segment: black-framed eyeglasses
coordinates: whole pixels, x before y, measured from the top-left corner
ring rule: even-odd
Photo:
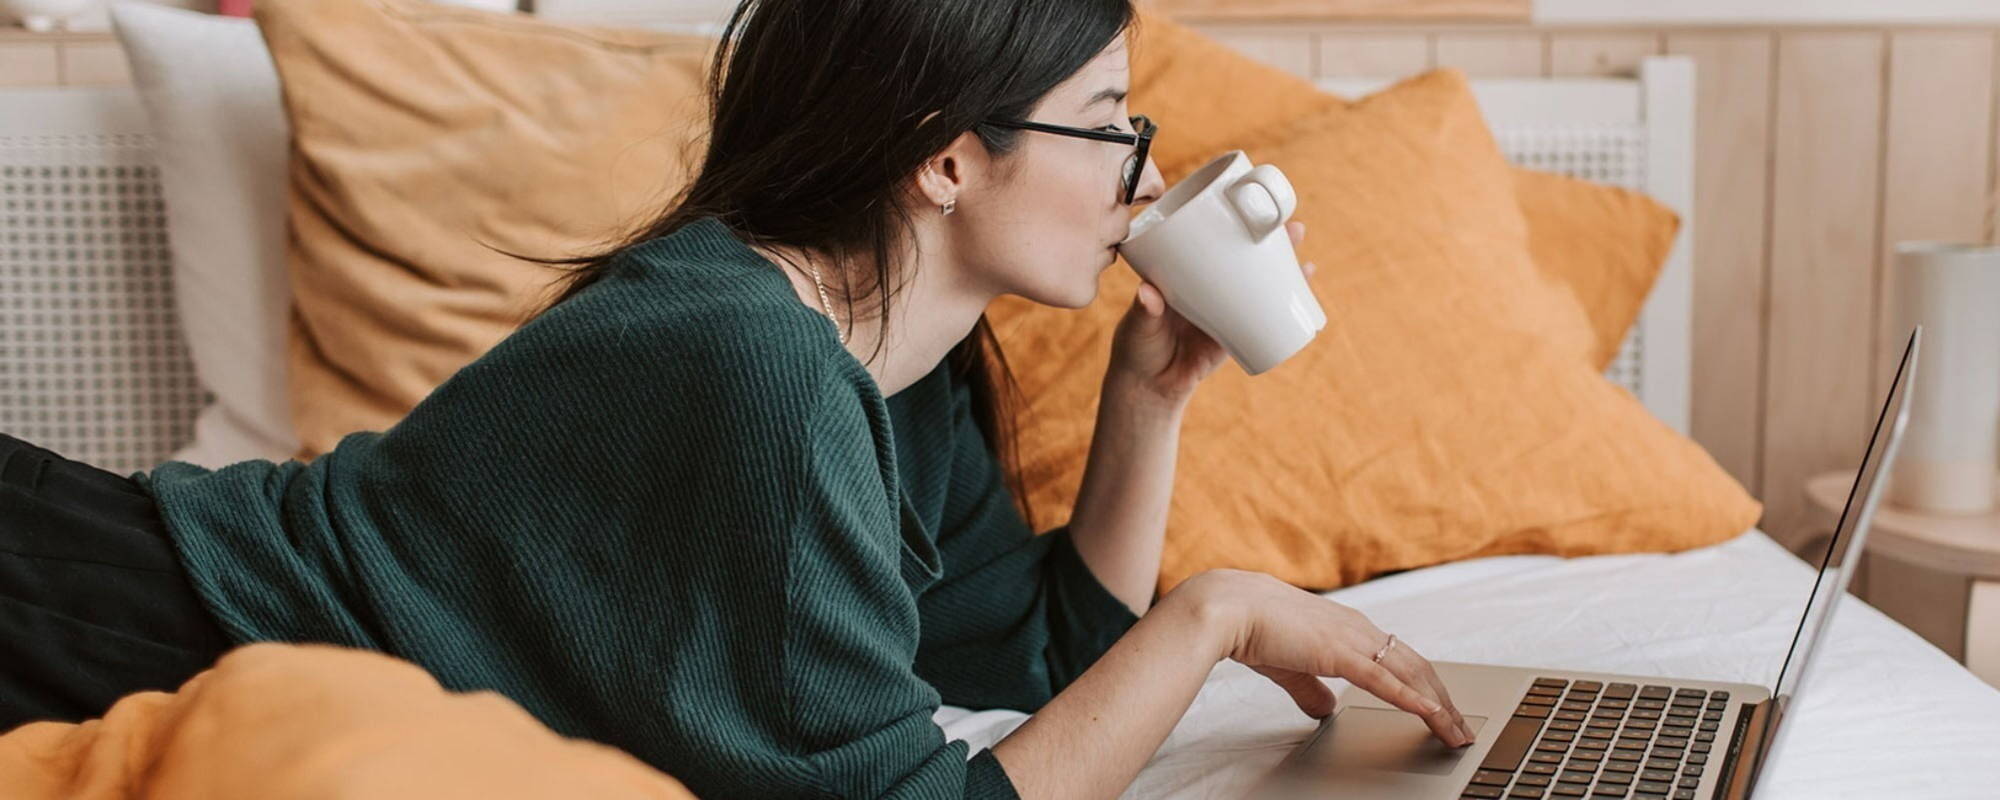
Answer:
[[[1135,148],[1123,172],[1124,204],[1132,204],[1146,164],[1151,142],[1158,127],[1145,115],[1128,118],[1134,132],[1072,127],[1022,120],[989,119],[985,123],[1001,127],[1019,129],[1129,145]]]

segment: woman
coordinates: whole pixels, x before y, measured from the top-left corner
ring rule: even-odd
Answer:
[[[610,252],[576,260],[556,303],[441,386],[389,432],[354,433],[313,463],[251,461],[212,471],[174,462],[128,481],[14,440],[4,466],[0,638],[30,651],[0,665],[0,724],[95,715],[124,692],[172,687],[236,642],[317,641],[385,651],[423,665],[451,689],[497,689],[561,732],[613,744],[676,776],[703,797],[1043,797],[1115,795],[1159,745],[1216,662],[1232,657],[1274,679],[1311,716],[1330,714],[1334,699],[1318,676],[1342,676],[1423,718],[1449,744],[1470,738],[1427,661],[1353,612],[1260,574],[1206,572],[1152,603],[1180,422],[1194,388],[1225,356],[1146,285],[1118,327],[1085,482],[1067,528],[1035,537],[1014,506],[996,452],[1005,452],[1001,360],[981,314],[1002,293],[1069,308],[1087,305],[1136,204],[1155,199],[1162,184],[1127,113],[1129,0],[762,0],[737,9],[716,59],[711,142],[698,176],[671,208]],[[931,716],[941,703],[1039,712],[989,751],[946,742]]]

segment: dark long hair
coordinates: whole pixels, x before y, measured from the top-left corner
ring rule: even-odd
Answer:
[[[825,280],[849,325],[860,315],[887,323],[889,306],[909,277],[893,255],[910,234],[913,214],[938,212],[927,206],[911,208],[906,185],[919,169],[960,135],[971,130],[996,157],[1013,152],[1021,132],[982,124],[988,118],[1025,119],[1042,97],[1089,62],[1134,23],[1132,0],[745,0],[733,12],[713,59],[708,84],[710,124],[706,153],[698,173],[667,208],[606,250],[579,257],[531,260],[568,270],[555,281],[552,308],[601,279],[613,257],[628,247],[673,233],[694,220],[713,216],[748,244],[789,246],[823,253],[833,265]],[[1025,515],[1029,510],[1018,461],[1013,414],[1017,388],[989,321],[984,316],[947,357],[971,389],[973,411],[987,445],[1003,460],[1006,479]]]

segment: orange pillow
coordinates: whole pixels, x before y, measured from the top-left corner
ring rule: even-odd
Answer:
[[[1151,152],[1168,180],[1177,180],[1226,150],[1276,144],[1272,137],[1309,116],[1345,113],[1351,104],[1286,71],[1263,64],[1168,18],[1148,14],[1141,22],[1133,49],[1131,107],[1162,125]],[[1601,369],[1613,361],[1667,257],[1680,221],[1674,212],[1640,193],[1519,167],[1511,169],[1518,205],[1526,215],[1533,258],[1539,268],[1574,291],[1597,335],[1591,361]]]
[[[288,254],[293,292],[288,382],[304,459],[328,451],[347,432],[388,428],[446,378],[511,332],[542,300],[555,271],[488,248],[538,255],[570,255],[615,236],[637,216],[654,211],[682,186],[704,120],[703,78],[711,40],[698,37],[553,24],[527,17],[410,0],[285,0],[256,4],[255,15],[279,73],[293,137]]]
[[[1186,417],[1161,577],[1163,590],[1206,568],[1253,568],[1315,590],[1349,584],[1379,573],[1477,556],[1533,552],[1565,555],[1683,549],[1731,538],[1756,522],[1760,508],[1700,447],[1669,429],[1587,361],[1596,337],[1569,290],[1538,272],[1529,253],[1530,235],[1509,172],[1460,73],[1447,69],[1411,79],[1340,113],[1317,115],[1250,155],[1285,169],[1300,195],[1298,216],[1310,226],[1302,254],[1322,267],[1311,282],[1331,321],[1306,350],[1254,380],[1229,364],[1200,389]],[[1040,528],[1066,519],[1080,482],[1113,323],[1129,302],[1137,278],[1127,268],[1108,271],[1098,301],[1080,313],[1005,299],[991,310],[1027,399],[1021,426],[1022,458]]]

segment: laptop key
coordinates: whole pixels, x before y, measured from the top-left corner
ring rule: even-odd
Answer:
[[[1672,692],[1669,687],[1654,685],[1645,685],[1639,692],[1639,697],[1650,699],[1659,699],[1663,700],[1672,696]]]
[[[1512,778],[1512,772],[1482,769],[1475,772],[1470,783],[1476,785],[1506,786]]]
[[[1558,784],[1550,789],[1550,795],[1570,797],[1581,797],[1588,793],[1587,787],[1582,785],[1572,784]]]
[[[1690,746],[1691,752],[1696,753],[1706,754],[1710,752],[1712,747],[1711,743],[1707,741],[1702,741],[1698,739],[1695,743]]]
[[[1645,768],[1651,770],[1664,770],[1670,772],[1680,767],[1679,762],[1671,759],[1650,759],[1645,764]]]
[[[1621,772],[1606,771],[1600,775],[1598,779],[1600,783],[1629,784],[1633,782],[1633,774]]]
[[[1530,763],[1525,765],[1521,769],[1521,773],[1527,775],[1552,776],[1558,773],[1558,768],[1555,764],[1545,763]]]
[[[1626,683],[1610,683],[1604,691],[1604,695],[1610,697],[1629,698],[1633,696],[1637,689],[1634,684]]]
[[[1538,677],[1533,681],[1532,685],[1536,687],[1550,687],[1561,688],[1568,684],[1568,680],[1549,677]]]
[[[1524,800],[1538,800],[1544,796],[1545,792],[1545,788],[1530,786],[1522,786],[1516,785],[1507,796],[1510,798],[1521,798]]]
[[[1497,770],[1512,772],[1520,765],[1522,759],[1529,750],[1541,728],[1541,722],[1537,719],[1517,715],[1511,717],[1493,746],[1485,755],[1481,764],[1482,769]]]
[[[1706,763],[1708,756],[1702,753],[1692,753],[1685,757],[1686,763],[1690,765],[1703,765]]]
[[[1694,790],[1688,789],[1677,790],[1673,796],[1674,800],[1697,800],[1697,796]]]
[[[1730,697],[1730,692],[1726,691],[1716,691],[1711,694],[1711,697],[1715,699],[1726,700]]]
[[[1615,772],[1620,773],[1631,773],[1637,771],[1638,768],[1634,762],[1614,761],[1606,764],[1605,771],[1609,773]]]
[[[1552,783],[1552,779],[1546,776],[1532,775],[1523,775],[1516,778],[1514,785],[1517,787],[1527,786],[1534,787],[1546,787]]]
[[[1475,798],[1479,800],[1494,800],[1504,796],[1504,789],[1487,786],[1469,786],[1461,793],[1461,798]]]
[[[1698,787],[1700,780],[1699,776],[1684,776],[1678,781],[1677,785],[1682,788],[1692,789]]]
[[[1558,778],[1559,782],[1566,783],[1573,783],[1590,784],[1595,778],[1595,772],[1568,770],[1561,773]]]
[[[1540,706],[1523,704],[1516,709],[1514,718],[1528,717],[1536,719],[1545,719],[1550,715],[1551,709],[1549,706]]]
[[[1624,797],[1630,786],[1621,784],[1611,784],[1599,783],[1592,789],[1592,795],[1598,797]]]
[[[1547,726],[1549,730],[1553,730],[1571,732],[1577,732],[1582,728],[1582,723],[1571,721],[1558,720],[1551,723]]]
[[[1600,683],[1595,681],[1580,680],[1573,683],[1573,688],[1580,690],[1593,692],[1598,691],[1604,686]]]
[[[1672,767],[1664,770],[1658,769],[1646,769],[1639,772],[1639,776],[1643,781],[1662,782],[1670,782],[1674,780],[1676,775]]]

